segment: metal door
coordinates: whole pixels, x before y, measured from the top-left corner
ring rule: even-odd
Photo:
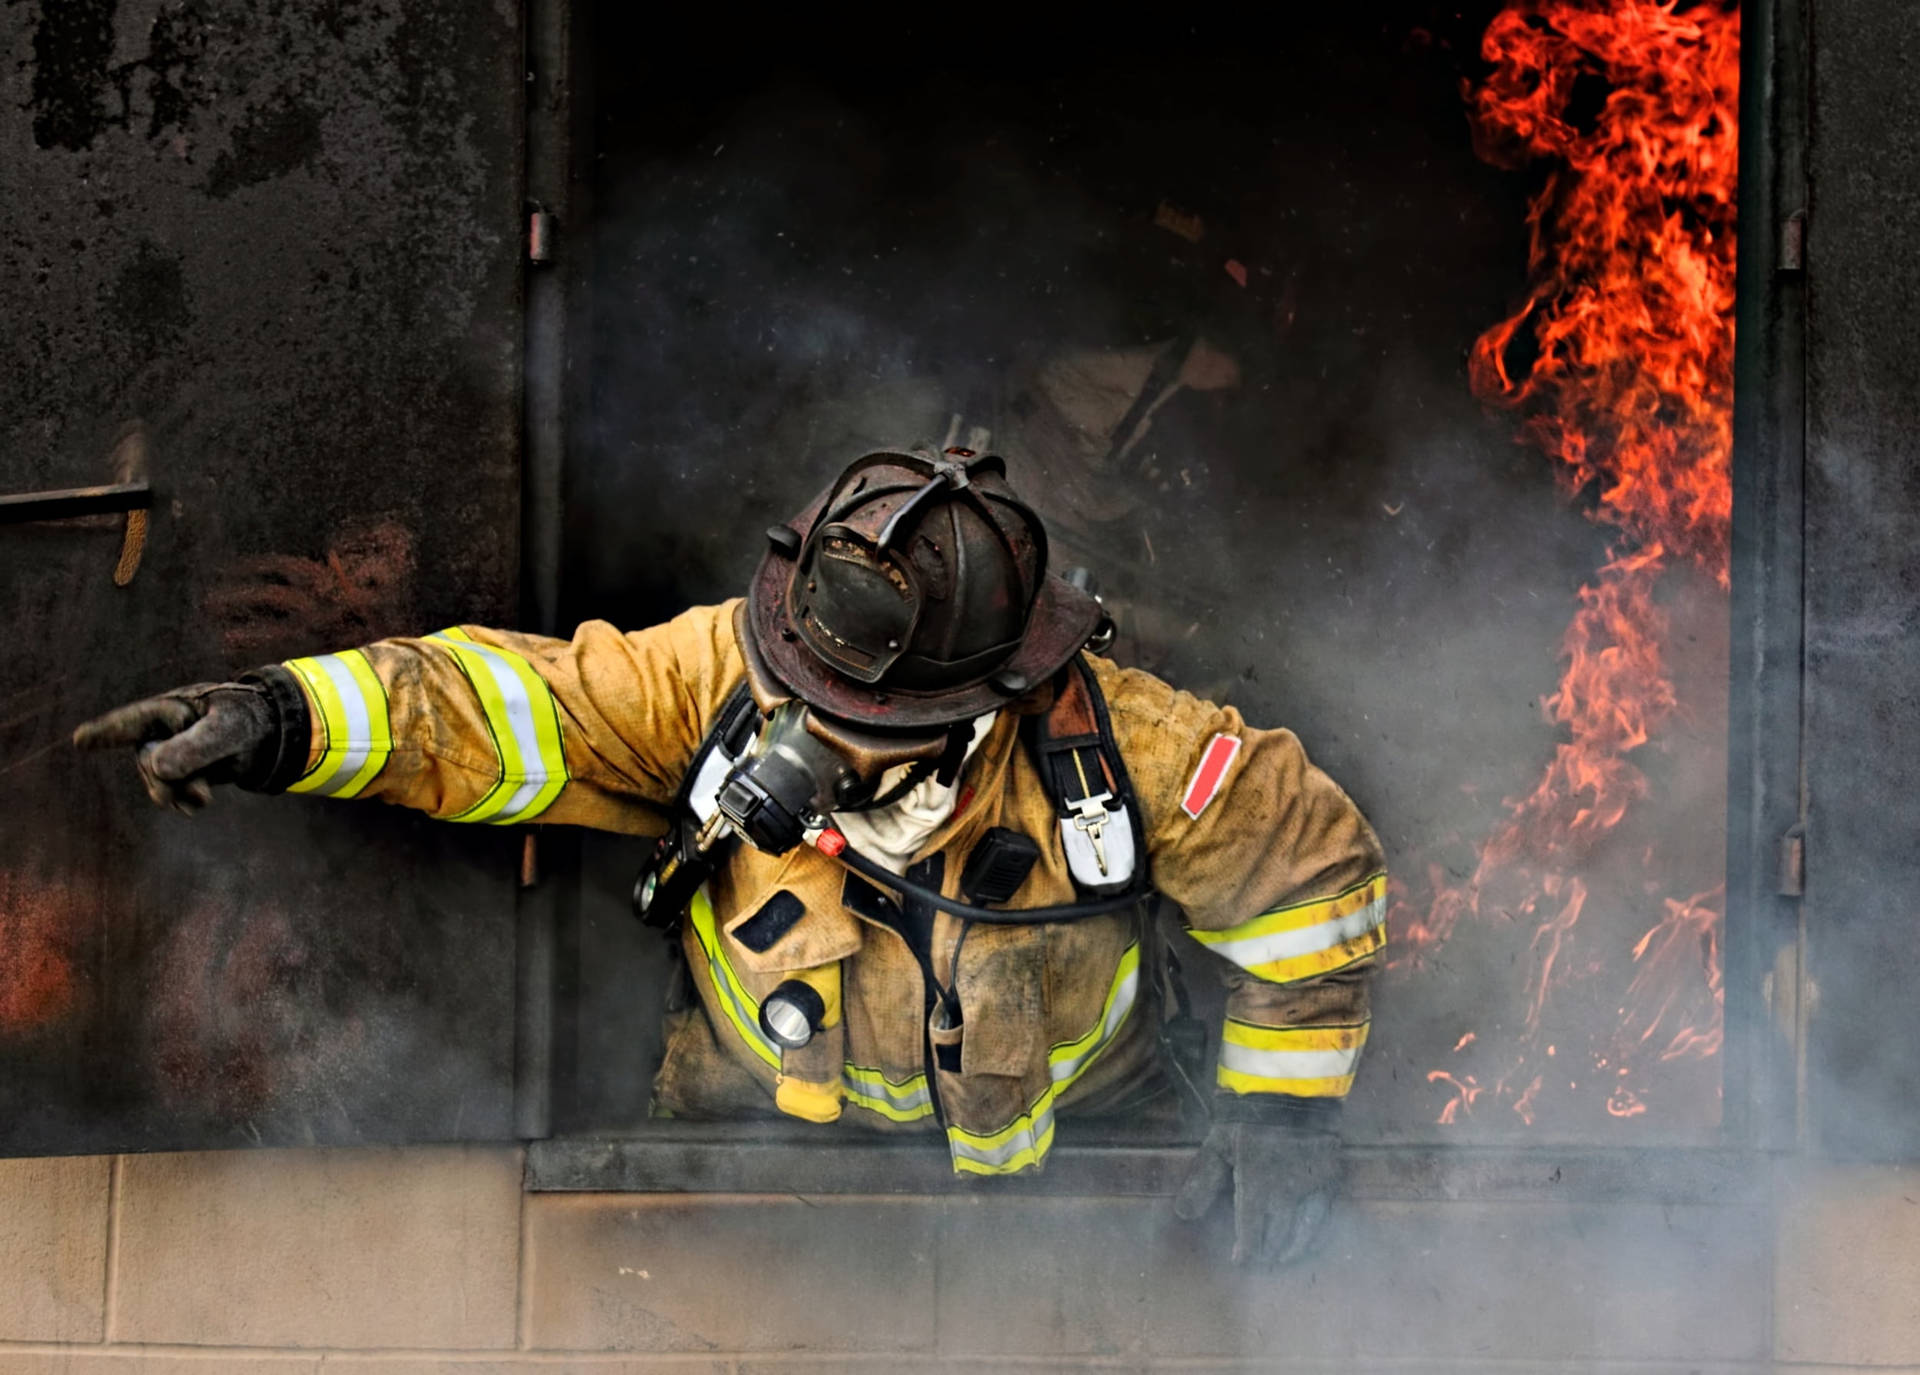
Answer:
[[[388,0],[343,4],[45,0],[0,10],[0,372],[0,495],[116,483],[149,485],[150,510],[0,524],[0,790],[0,1152],[17,1154],[226,1144],[499,1137],[512,1134],[517,836],[440,826],[380,808],[231,795],[194,821],[150,808],[124,760],[77,756],[66,740],[76,721],[137,695],[301,653],[516,613],[520,504],[522,51],[519,6]]]

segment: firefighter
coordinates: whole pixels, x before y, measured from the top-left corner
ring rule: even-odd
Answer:
[[[699,998],[673,1017],[654,1090],[658,1109],[683,1117],[789,1116],[943,1135],[957,1172],[1008,1175],[1042,1166],[1060,1113],[1128,1110],[1164,1079],[1163,953],[1141,911],[1150,889],[1175,904],[1194,940],[1224,962],[1229,992],[1210,1091],[1211,1124],[1176,1204],[1182,1217],[1199,1217],[1232,1185],[1236,1260],[1290,1261],[1308,1250],[1339,1184],[1338,1116],[1369,1028],[1367,980],[1384,941],[1385,880],[1379,842],[1351,800],[1308,760],[1299,741],[1091,653],[1103,616],[1097,601],[1049,570],[1043,524],[1010,488],[1002,461],[961,450],[870,453],[788,524],[774,527],[747,596],[629,634],[589,621],[569,641],[469,626],[291,661],[123,706],[77,730],[82,748],[129,747],[155,802],[196,811],[218,785],[395,802],[456,822],[579,824],[661,838],[636,902],[676,925]]]

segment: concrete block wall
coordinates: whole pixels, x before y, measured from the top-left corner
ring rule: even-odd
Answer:
[[[1285,1371],[1920,1371],[1920,1170],[1789,1166],[1770,1197],[1745,1206],[1372,1202],[1346,1208],[1317,1261],[1273,1275],[1224,1268],[1225,1221],[1180,1225],[1165,1200],[1011,1197],[988,1190],[940,1198],[523,1194],[518,1150],[471,1147],[397,1150],[271,1151],[0,1162],[0,1375],[193,1375],[337,1368],[374,1375],[572,1370],[726,1375],[798,1375],[802,1372]]]

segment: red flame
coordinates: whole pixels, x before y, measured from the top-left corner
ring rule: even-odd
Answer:
[[[1502,166],[1549,161],[1547,181],[1530,205],[1529,300],[1475,343],[1469,368],[1476,396],[1522,415],[1521,438],[1547,453],[1568,493],[1587,495],[1595,517],[1620,531],[1606,562],[1583,589],[1561,647],[1563,675],[1544,707],[1563,738],[1533,791],[1513,801],[1465,884],[1446,884],[1434,865],[1423,916],[1403,899],[1397,914],[1402,946],[1414,961],[1448,939],[1465,916],[1545,917],[1533,935],[1526,1003],[1492,1092],[1530,1124],[1543,1091],[1578,1080],[1545,1077],[1535,1066],[1544,1013],[1553,992],[1610,966],[1579,939],[1589,885],[1574,871],[1650,790],[1633,754],[1658,736],[1680,707],[1665,658],[1669,618],[1654,596],[1663,571],[1677,559],[1727,586],[1732,393],[1738,14],[1733,6],[1637,0],[1517,0],[1491,22],[1481,47],[1493,73],[1467,92],[1477,152]],[[1676,901],[1635,946],[1614,1040],[1592,1060],[1617,1118],[1646,1112],[1643,1095],[1623,1082],[1639,1062],[1713,1055],[1721,1041],[1717,892]],[[1439,1120],[1456,1121],[1484,1091],[1474,1076],[1435,1072],[1454,1091]]]

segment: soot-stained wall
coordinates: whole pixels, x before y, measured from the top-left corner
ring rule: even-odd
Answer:
[[[1601,561],[1608,538],[1556,489],[1547,462],[1470,396],[1465,355],[1475,337],[1525,299],[1526,203],[1540,176],[1491,168],[1473,154],[1461,89],[1491,8],[1408,5],[1357,15],[1106,29],[1038,23],[1016,35],[900,27],[884,63],[795,31],[699,32],[664,57],[637,16],[599,15],[596,218],[588,315],[592,394],[569,472],[568,614],[639,624],[742,591],[768,524],[793,512],[849,459],[876,445],[955,442],[993,448],[1050,522],[1057,562],[1093,568],[1123,628],[1118,654],[1267,724],[1288,724],[1376,820],[1409,903],[1471,872],[1474,847],[1536,779],[1558,738],[1541,713],[1576,590]],[[1690,718],[1678,748],[1646,753],[1666,809],[1633,819],[1598,858],[1581,959],[1614,962],[1603,979],[1564,963],[1566,1034],[1607,1040],[1634,940],[1661,911],[1644,889],[1651,854],[1680,894],[1710,889],[1720,878],[1726,604],[1682,577],[1666,590]],[[1433,959],[1389,976],[1351,1120],[1362,1135],[1427,1136],[1452,1091],[1429,1074],[1499,1066],[1461,1045],[1497,1045],[1521,1023],[1538,919],[1490,909]],[[639,845],[591,843],[580,942],[578,1128],[630,1122],[645,1110],[645,1054],[658,1014],[650,941],[621,915]],[[1606,1113],[1606,1084],[1571,1085],[1536,1132],[1612,1140],[1704,1139],[1715,1129],[1717,1068],[1711,1063],[1631,1122]],[[1124,453],[1113,439],[1133,399],[1170,356],[1166,401]],[[1449,1137],[1527,1130],[1508,1104],[1451,1128]]]
[[[16,1152],[235,1142],[498,1136],[509,1131],[513,991],[512,842],[375,809],[233,796],[194,822],[150,809],[124,760],[78,757],[65,742],[75,722],[130,697],[277,659],[468,620],[509,621],[517,609],[522,71],[518,4],[47,0],[0,9],[0,492],[148,478],[156,495],[137,569],[123,559],[120,519],[0,527],[0,616],[11,646],[0,665],[0,967],[0,1150]]]
[[[1811,6],[1811,113],[1807,133],[1805,583],[1804,789],[1807,837],[1804,915],[1810,972],[1807,1095],[1814,1137],[1841,1154],[1909,1158],[1920,1152],[1920,1003],[1914,999],[1914,894],[1920,883],[1920,852],[1915,845],[1915,739],[1920,730],[1915,647],[1920,615],[1920,556],[1914,534],[1920,498],[1912,447],[1920,406],[1914,380],[1920,357],[1915,273],[1917,164],[1911,131],[1920,123],[1920,105],[1911,86],[1892,77],[1920,56],[1920,25],[1905,5]]]

